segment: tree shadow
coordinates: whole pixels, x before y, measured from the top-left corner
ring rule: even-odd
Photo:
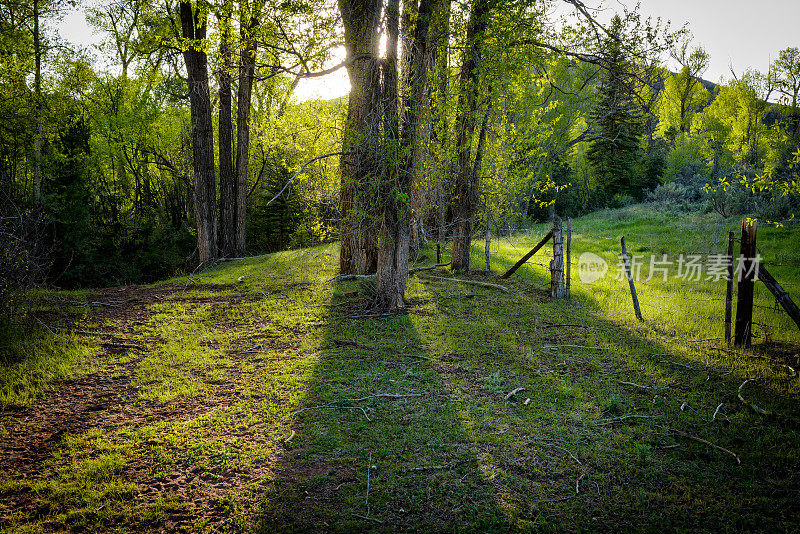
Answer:
[[[381,531],[442,531],[447,530],[502,531],[509,522],[496,503],[494,488],[476,462],[480,447],[464,429],[458,406],[436,369],[435,358],[409,315],[348,319],[348,300],[359,284],[338,282],[333,291],[338,296],[331,304],[319,332],[317,354],[305,398],[292,420],[292,436],[273,471],[275,475],[264,497],[261,515],[253,520],[258,531],[374,530]]]

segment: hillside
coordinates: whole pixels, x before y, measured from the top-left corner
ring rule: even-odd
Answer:
[[[553,302],[546,288],[546,248],[508,282],[486,274],[455,275],[440,268],[410,277],[408,314],[375,317],[360,306],[370,283],[331,281],[338,258],[337,244],[228,262],[208,272],[146,286],[115,287],[80,293],[43,293],[20,358],[0,365],[0,523],[2,531],[377,531],[619,531],[624,530],[791,531],[800,529],[797,466],[800,461],[798,361],[800,333],[761,289],[758,296],[756,344],[751,352],[731,351],[720,338],[724,282],[650,279],[639,286],[645,323],[634,321],[626,285],[614,279],[620,235],[625,234],[631,253],[644,256],[717,254],[738,222],[700,214],[676,215],[638,206],[574,219],[573,298]],[[759,246],[773,273],[796,299],[800,292],[800,228],[759,228]],[[493,269],[501,273],[548,231],[540,225],[525,234],[495,241]],[[609,276],[595,283],[581,283],[576,269],[582,252],[592,252],[609,262]],[[441,279],[453,277],[507,285],[508,291]],[[475,243],[474,268],[482,264],[482,243]],[[751,404],[775,413],[764,417]]]

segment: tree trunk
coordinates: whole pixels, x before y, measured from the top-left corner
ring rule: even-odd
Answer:
[[[237,130],[236,153],[235,222],[235,251],[237,255],[244,256],[246,249],[246,206],[247,202],[250,128],[249,121],[251,107],[256,55],[256,45],[253,33],[259,23],[257,18],[247,8],[247,2],[240,2],[240,30],[242,51],[240,56],[238,92],[237,97]]]
[[[404,116],[402,133],[400,137],[399,150],[395,149],[399,130],[397,80],[397,18],[398,0],[390,0],[387,6],[387,56],[384,67],[383,85],[384,127],[384,155],[387,159],[383,167],[386,171],[382,183],[382,193],[379,200],[383,205],[382,221],[377,270],[377,293],[378,303],[382,308],[397,309],[405,307],[404,296],[407,283],[412,210],[411,202],[399,200],[412,188],[414,168],[414,156],[412,148],[418,141],[423,99],[427,89],[427,71],[424,64],[428,41],[428,32],[433,0],[422,0],[417,11],[417,20],[405,60],[405,71],[408,75],[408,86],[401,106]]]
[[[232,0],[226,0],[223,5],[223,10],[220,19],[221,33],[219,54],[220,58],[219,73],[219,118],[218,123],[219,137],[220,209],[219,245],[221,256],[231,256],[236,253],[236,180],[234,176],[233,156],[232,121],[232,102],[231,71],[232,67],[231,30]]]
[[[433,66],[433,83],[429,90],[430,116],[432,123],[430,131],[430,146],[433,147],[430,172],[434,174],[435,181],[432,187],[433,193],[433,201],[436,205],[437,239],[440,244],[446,239],[448,198],[451,188],[449,184],[449,165],[445,156],[448,136],[447,102],[450,72],[449,61],[450,17],[450,0],[438,0],[433,13],[429,37],[430,41],[429,53],[431,57],[430,62]]]
[[[485,208],[486,219],[485,240],[485,270],[487,274],[491,272],[491,262],[490,258],[491,248],[491,214],[487,201]]]
[[[456,122],[456,177],[453,212],[455,226],[451,266],[453,270],[469,270],[470,250],[475,212],[477,207],[478,177],[473,171],[470,159],[475,126],[475,116],[477,108],[477,97],[479,89],[479,74],[482,46],[488,25],[489,13],[494,0],[474,0],[467,27],[466,49],[459,77],[459,97]]]
[[[192,144],[194,171],[194,196],[197,227],[198,250],[200,262],[204,264],[217,259],[217,241],[216,237],[217,219],[214,158],[212,111],[208,78],[207,56],[204,50],[206,34],[206,17],[199,11],[195,11],[191,2],[180,2],[180,9],[184,50],[183,55],[187,70],[192,129]]]
[[[380,97],[380,66],[378,60],[378,30],[381,11],[381,0],[338,0],[345,31],[345,43],[348,57],[359,56],[347,66],[351,87],[349,95],[348,110],[342,142],[340,208],[342,215],[340,227],[340,273],[345,274],[366,274],[377,271],[377,258],[376,221],[368,216],[373,211],[366,196],[370,174],[376,172],[378,149],[374,144],[380,134],[380,118],[378,114],[378,101]]]
[[[43,125],[42,120],[41,64],[41,48],[39,0],[33,0],[33,8],[34,26],[33,37],[35,64],[34,84],[35,94],[35,122],[34,159],[33,182],[35,200],[38,201],[41,197],[41,158],[42,136]]]

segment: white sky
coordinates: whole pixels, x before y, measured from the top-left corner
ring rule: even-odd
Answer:
[[[729,64],[739,75],[749,66],[765,72],[780,50],[790,46],[800,47],[800,0],[641,0],[641,9],[643,14],[672,21],[674,29],[687,22],[694,36],[694,44],[703,46],[710,55],[710,65],[703,77],[718,83],[722,77],[731,79]],[[350,85],[344,68],[337,72],[323,78],[303,80],[297,87],[296,98],[303,101],[312,98],[335,98],[347,93]],[[77,45],[89,46],[99,39],[88,27],[81,11],[75,11],[68,14],[59,25],[61,35]],[[623,5],[633,7],[636,0],[605,0],[608,11],[599,17],[607,20],[611,13]],[[332,64],[340,62],[343,56],[343,50],[332,59]],[[586,0],[588,6],[600,5],[600,0]]]

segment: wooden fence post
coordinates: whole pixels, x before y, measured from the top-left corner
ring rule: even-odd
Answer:
[[[485,245],[485,271],[490,274],[491,271],[490,255],[491,235],[491,213],[487,204],[486,209],[486,222]]]
[[[567,298],[570,298],[571,294],[571,218],[568,218],[567,223],[566,253],[566,260],[565,283],[565,293]]]
[[[554,215],[553,222],[553,258],[550,263],[551,279],[551,297],[559,299],[564,297],[565,292],[564,281],[564,269],[563,240],[562,221],[560,217]]]
[[[731,340],[732,320],[732,298],[733,286],[734,264],[734,259],[733,254],[734,250],[735,234],[732,230],[729,233],[729,239],[727,252],[728,270],[726,293],[725,312],[725,339],[728,344]]]
[[[741,234],[739,277],[737,295],[736,317],[735,321],[734,344],[739,346],[749,347],[751,343],[753,303],[755,275],[754,260],[756,253],[756,226],[755,221],[748,223],[746,219],[742,219]]]
[[[637,294],[632,276],[630,264],[627,253],[624,235],[621,238],[621,244],[623,260],[626,271],[628,281],[633,303],[635,315],[638,320],[643,321],[643,318],[641,313]]]

